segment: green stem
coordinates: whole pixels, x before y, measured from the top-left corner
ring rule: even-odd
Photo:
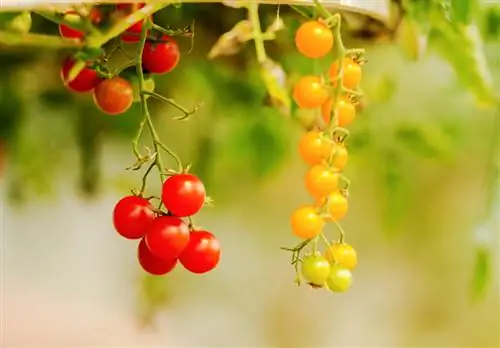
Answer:
[[[157,93],[148,91],[144,91],[144,94],[148,95],[159,100],[167,103],[173,106],[179,110],[184,113],[184,117],[178,118],[179,119],[184,119],[195,113],[197,111],[196,107],[191,110],[189,110],[182,106],[177,103],[174,99],[168,98]]]
[[[257,61],[261,64],[265,63],[267,60],[267,56],[264,43],[263,35],[261,27],[259,14],[258,10],[260,5],[254,1],[250,1],[247,7],[248,9],[249,19],[252,25],[253,36],[256,52],[257,57]]]
[[[64,15],[50,12],[46,11],[33,11],[33,12],[42,17],[57,24],[61,24],[76,30],[83,32],[87,32],[88,28],[86,24],[82,21],[77,22],[73,21],[65,20]]]
[[[152,25],[152,29],[167,35],[170,36],[183,36],[190,37],[194,35],[194,33],[190,30],[190,26],[189,29],[175,29],[177,30],[167,29],[162,27],[158,25],[153,23]]]
[[[32,46],[39,47],[62,48],[81,48],[83,44],[79,40],[63,38],[58,36],[54,36],[39,34],[29,33],[25,34],[15,33],[4,31],[0,31],[0,44],[10,45],[17,46]]]

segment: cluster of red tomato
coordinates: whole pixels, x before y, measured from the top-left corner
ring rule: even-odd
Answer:
[[[71,82],[67,82],[71,70],[75,63],[74,57],[69,56],[62,62],[61,77],[66,87],[74,92],[81,93],[93,92],[94,101],[98,108],[107,114],[114,115],[123,113],[129,109],[134,101],[140,101],[138,83],[131,74],[119,76],[104,76],[96,69],[95,62],[87,62],[84,68]],[[174,38],[156,32],[157,39],[146,41],[142,55],[142,65],[145,72],[145,89],[153,90],[155,85],[151,74],[164,74],[170,72],[178,65],[180,58],[179,48]],[[144,19],[130,26],[120,37],[124,43],[135,43],[139,42]],[[81,40],[85,40],[85,33],[61,24],[59,28],[60,35],[66,38]],[[133,3],[135,4],[117,4],[115,16],[123,17],[144,6],[144,4]],[[94,7],[87,18],[95,25],[100,24],[103,18],[98,7]],[[71,11],[65,14],[66,17],[78,15]]]
[[[145,271],[153,275],[164,275],[172,271],[179,261],[188,271],[197,274],[205,273],[214,269],[220,261],[220,244],[214,235],[207,231],[195,228],[192,224],[191,217],[200,211],[206,200],[206,191],[203,182],[193,174],[185,173],[170,176],[163,184],[161,202],[168,213],[154,207],[149,200],[140,196],[128,196],[121,199],[116,205],[113,212],[113,223],[116,230],[122,237],[135,240],[140,239],[138,247],[138,259],[141,266]]]
[[[329,221],[337,223],[346,216],[348,210],[347,189],[341,185],[341,174],[348,161],[348,152],[342,139],[333,135],[335,128],[348,126],[354,119],[356,114],[355,106],[345,92],[334,94],[339,78],[339,59],[332,63],[328,72],[329,78],[318,76],[303,76],[295,86],[293,93],[294,99],[300,108],[311,109],[321,108],[322,119],[329,129],[309,132],[301,138],[298,149],[300,156],[310,167],[305,177],[305,185],[308,191],[315,200],[315,204],[305,205],[292,212],[291,223],[293,234],[304,240],[316,240],[321,237],[328,244],[327,249],[323,255],[316,250],[316,243],[313,251],[301,259],[301,275],[314,287],[325,287],[334,292],[343,292],[349,289],[352,283],[351,270],[355,268],[357,263],[357,255],[354,249],[341,238],[338,242],[329,243],[323,233],[325,223]],[[309,21],[302,24],[296,33],[295,39],[296,47],[301,54],[312,59],[323,57],[334,49],[334,34],[322,21]],[[356,90],[361,80],[361,67],[351,58],[341,57],[344,61],[341,77],[343,89]],[[338,101],[334,100],[336,96],[340,97]],[[332,113],[334,105],[336,110]]]

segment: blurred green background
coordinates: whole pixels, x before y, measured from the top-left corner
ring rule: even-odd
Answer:
[[[186,4],[154,14],[157,24],[183,27],[196,20],[194,48],[188,53],[191,40],[179,38],[183,56],[176,71],[156,78],[156,92],[171,97],[188,108],[202,101],[204,106],[187,121],[172,120],[179,115],[174,108],[153,100],[150,105],[160,136],[204,180],[216,206],[204,210],[195,220],[219,237],[223,250],[218,270],[201,277],[178,269],[166,278],[144,277],[136,260],[136,244],[120,239],[112,229],[111,216],[115,201],[140,184],[141,172],[124,171],[134,160],[131,143],[140,119],[140,105],[115,118],[98,112],[89,95],[74,95],[63,88],[58,71],[65,51],[0,46],[0,164],[3,345],[7,346],[136,346],[239,346],[314,347],[318,346],[437,347],[500,347],[498,254],[499,242],[498,173],[494,167],[499,162],[497,89],[500,81],[500,6],[484,2],[419,0],[406,2],[404,14],[396,1],[390,3],[390,26],[353,12],[346,12],[345,42],[348,47],[365,47],[367,60],[362,87],[367,97],[348,141],[350,160],[346,174],[351,181],[350,213],[343,224],[349,241],[358,251],[359,262],[352,291],[341,296],[294,285],[289,255],[278,247],[297,244],[289,229],[289,214],[296,206],[310,201],[303,185],[304,166],[296,152],[297,143],[312,115],[292,109],[289,114],[267,105],[267,89],[259,73],[252,41],[235,55],[207,60],[207,55],[220,36],[246,17],[245,11],[216,4]],[[298,76],[326,69],[328,60],[314,64],[298,55],[293,46],[293,32],[303,19],[283,4],[279,12],[286,26],[266,47],[269,57],[280,63],[289,80],[283,87],[288,92]],[[57,35],[57,26],[33,14],[32,31]],[[259,10],[264,29],[275,20],[277,6],[266,5]],[[161,187],[152,179],[147,192],[156,195]]]

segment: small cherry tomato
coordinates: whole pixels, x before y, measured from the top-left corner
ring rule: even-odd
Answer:
[[[343,66],[343,76],[342,80],[343,82],[343,86],[349,89],[356,90],[358,87],[362,79],[362,69],[360,65],[351,58],[345,58]],[[329,76],[332,81],[336,80],[339,74],[338,61],[331,64],[329,71]]]
[[[80,93],[84,93],[92,91],[102,80],[96,71],[90,68],[86,67],[77,75],[75,79],[68,83],[67,81],[70,72],[75,63],[75,62],[71,57],[67,57],[63,62],[61,69],[60,75],[62,80],[66,87],[72,91]]]
[[[356,116],[356,107],[346,98],[340,98],[339,102],[337,106],[337,121],[339,127],[345,127],[351,124],[354,120]],[[333,100],[329,99],[328,101],[321,106],[321,112],[323,120],[327,125],[329,125],[333,116],[332,113]]]
[[[350,270],[341,266],[336,265],[332,265],[331,268],[330,273],[326,281],[327,288],[331,291],[340,293],[345,292],[351,287],[353,280],[352,274]]]
[[[61,24],[59,24],[59,32],[62,37],[74,39],[80,39],[84,37],[84,33],[65,25]],[[70,10],[72,11],[67,11],[64,16],[65,19],[71,21],[76,21],[74,22],[81,21],[81,20],[80,16],[74,11]]]
[[[334,144],[332,150],[332,151],[336,151],[335,152],[333,159],[332,166],[336,168],[337,170],[342,171],[345,167],[347,165],[348,159],[348,152],[346,148],[343,144],[335,143]]]
[[[213,270],[219,262],[220,256],[220,244],[213,234],[207,231],[191,231],[189,239],[189,243],[179,256],[180,263],[189,271],[196,274],[202,274]]]
[[[298,150],[301,157],[306,163],[310,165],[314,165],[321,164],[323,160],[328,159],[332,152],[332,143],[322,137],[322,133],[318,132],[311,131],[303,135],[299,143]]]
[[[291,216],[291,223],[293,234],[298,237],[302,239],[308,239],[312,238],[316,236],[321,232],[323,228],[325,223],[322,217],[318,213],[315,207],[311,206],[302,206],[294,211]]]
[[[164,275],[172,271],[175,267],[177,263],[177,258],[167,259],[163,259],[156,256],[149,250],[144,239],[141,240],[138,246],[138,259],[139,263],[143,270],[152,275],[161,276],[159,275]]]
[[[144,238],[148,249],[156,256],[163,259],[170,260],[177,258],[184,249],[189,244],[189,228],[187,224],[177,217],[169,216],[160,216],[153,221],[150,227],[147,231]]]
[[[297,31],[295,37],[295,43],[299,52],[306,57],[311,58],[321,58],[330,52],[333,47],[334,39],[332,31],[325,25],[317,21],[309,21],[302,24]]]
[[[203,182],[196,176],[192,174],[178,174],[170,177],[164,182],[162,190],[162,201],[168,211],[172,214],[179,217],[184,217],[191,216],[200,211],[204,204],[206,197],[206,191]]]
[[[325,197],[336,191],[338,188],[339,175],[334,170],[323,165],[316,165],[311,168],[307,173],[305,177],[305,181],[306,187],[308,191],[313,197],[318,198]]]
[[[338,221],[342,219],[347,215],[348,209],[348,201],[344,195],[339,192],[335,192],[328,197],[327,209],[329,214],[331,215],[331,220]]]
[[[153,42],[147,41],[145,44],[142,56],[143,67],[151,73],[160,74],[164,74],[172,71],[178,64],[180,60],[180,50],[175,40],[167,35],[165,35],[161,38],[162,42]]]
[[[113,223],[116,230],[120,235],[128,239],[138,239],[143,237],[155,218],[156,214],[155,214],[149,201],[141,197],[135,196],[127,196],[118,201],[114,208],[113,215]]]
[[[320,255],[308,255],[304,257],[301,263],[301,272],[303,277],[311,284],[319,286],[323,286],[330,273],[331,266],[325,258]]]
[[[346,243],[334,243],[325,251],[325,258],[332,264],[337,264],[350,270],[353,270],[357,265],[357,254],[354,248],[350,245]]]
[[[295,84],[293,92],[293,97],[295,101],[300,108],[311,109],[318,108],[328,100],[329,96],[329,92],[327,88],[323,85],[320,77],[316,76],[304,76]]]
[[[133,89],[130,82],[118,76],[104,80],[97,85],[94,92],[94,101],[100,110],[109,115],[115,115],[123,113],[131,107],[133,100]]]

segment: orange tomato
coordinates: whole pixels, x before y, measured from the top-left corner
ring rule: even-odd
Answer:
[[[338,221],[345,217],[348,212],[348,200],[339,192],[331,194],[328,198],[327,208],[328,212],[333,220]]]
[[[343,77],[342,79],[344,87],[354,90],[358,88],[362,78],[362,70],[360,65],[350,58],[345,58],[343,66]],[[331,64],[329,71],[329,76],[332,81],[336,80],[338,76],[339,72],[338,61]]]
[[[334,39],[332,31],[325,25],[317,21],[309,21],[302,24],[297,31],[295,37],[295,43],[299,52],[306,57],[311,58],[321,58],[330,52],[333,47]]]
[[[329,92],[322,82],[320,77],[316,76],[303,76],[297,83],[294,88],[293,93],[293,98],[300,108],[309,108],[311,109],[319,107],[327,101],[329,97]]]
[[[312,131],[304,134],[299,143],[298,150],[301,157],[305,162],[311,165],[321,164],[323,160],[327,159],[331,155],[333,143],[330,142],[322,137],[320,132],[316,132]]]
[[[316,237],[321,232],[323,228],[325,223],[323,219],[319,214],[315,208],[311,206],[302,206],[294,211],[291,216],[291,223],[293,234],[298,237],[302,239],[308,239]]]
[[[337,119],[339,127],[345,127],[351,124],[354,120],[356,116],[356,109],[354,105],[346,98],[340,98],[339,102],[337,106]],[[333,99],[329,99],[328,101],[321,106],[321,112],[323,120],[328,126],[331,122],[332,116]]]
[[[353,270],[357,265],[357,254],[354,248],[350,245],[346,243],[333,243],[327,250],[325,253],[325,258],[332,264],[337,264],[350,270]]]
[[[309,193],[314,197],[318,199],[327,196],[332,193],[336,191],[338,188],[339,175],[334,170],[323,165],[316,165],[311,168],[307,173],[305,177],[305,181],[306,187]]]
[[[341,144],[334,144],[332,150],[333,151],[335,151],[332,164],[336,169],[340,170],[340,171],[344,169],[348,161],[348,152],[345,146]]]

